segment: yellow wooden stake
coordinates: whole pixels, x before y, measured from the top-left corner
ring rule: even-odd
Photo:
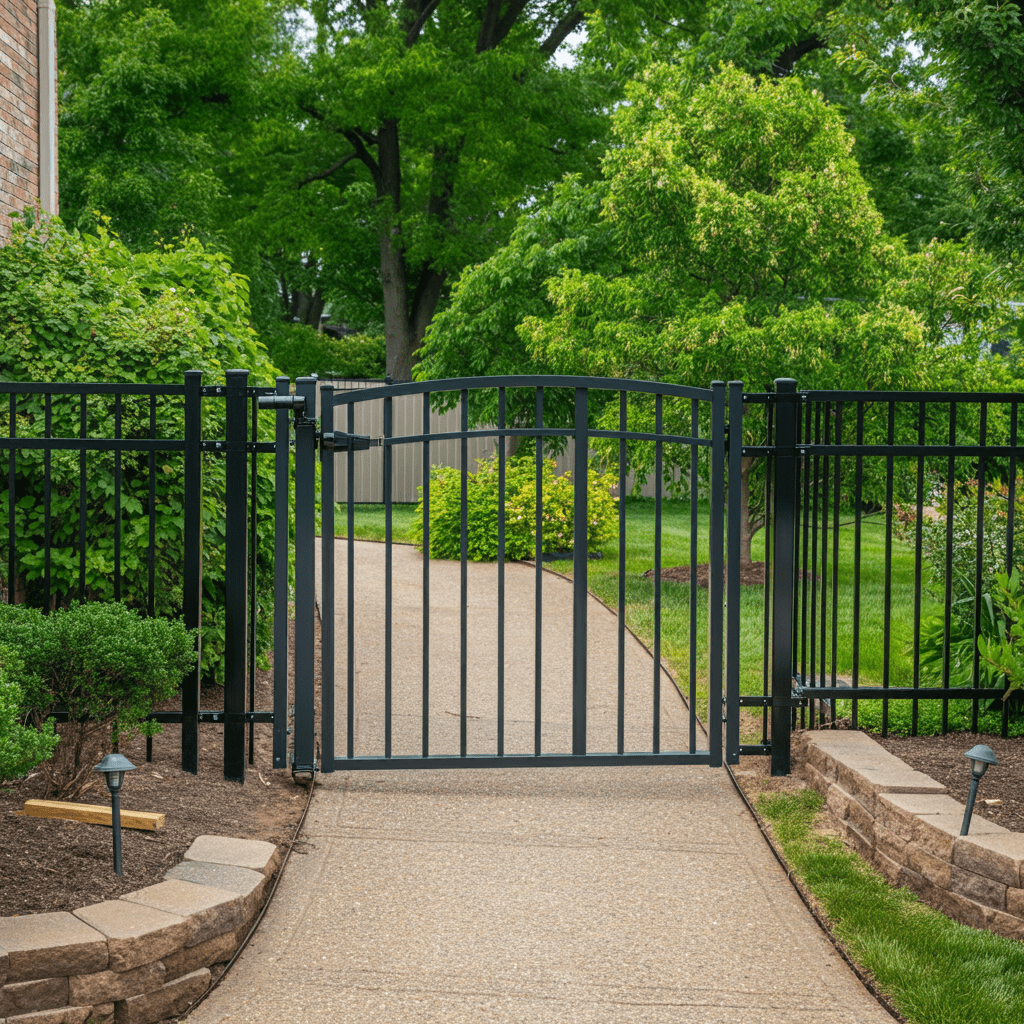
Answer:
[[[112,808],[107,806],[48,800],[33,799],[25,802],[23,813],[29,816],[56,819],[65,819],[112,826]],[[153,831],[164,827],[165,815],[160,813],[135,811],[121,809],[121,823],[123,827]]]

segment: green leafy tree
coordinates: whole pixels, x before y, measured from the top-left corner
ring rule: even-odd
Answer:
[[[552,372],[640,378],[704,386],[714,379],[741,379],[753,390],[767,389],[776,377],[793,376],[806,387],[924,387],[945,380],[965,387],[980,374],[978,318],[986,311],[984,261],[951,246],[909,257],[901,243],[887,236],[852,154],[842,115],[794,77],[761,82],[732,67],[702,86],[682,66],[656,65],[627,90],[628,101],[615,115],[615,142],[604,159],[606,182],[598,219],[585,232],[610,231],[608,266],[591,270],[565,242],[560,251],[570,255],[547,281],[544,296],[518,324],[516,338],[532,365]],[[464,302],[460,284],[449,313],[439,322],[428,346],[429,367],[471,351],[468,339],[484,333],[496,315],[480,302]],[[751,538],[764,521],[756,502],[758,463],[744,458],[742,486],[743,558],[749,562]],[[632,429],[650,429],[654,409],[639,397],[630,411]],[[631,448],[631,463],[643,475],[653,466],[653,445],[639,444]],[[467,276],[495,275],[498,256]],[[959,335],[948,330],[954,317],[961,326]]]

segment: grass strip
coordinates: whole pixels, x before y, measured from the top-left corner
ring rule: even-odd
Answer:
[[[1024,943],[965,926],[926,906],[910,890],[891,886],[835,837],[822,835],[813,828],[823,800],[813,789],[795,793],[761,793],[756,809],[773,827],[775,839],[791,869],[818,901],[835,934],[858,964],[872,976],[897,1010],[912,1024],[1019,1024],[1024,1021]]]

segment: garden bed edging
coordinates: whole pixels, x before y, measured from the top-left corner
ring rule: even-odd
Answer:
[[[965,807],[950,796],[946,788],[891,754],[863,732],[848,730],[813,730],[793,733],[793,745],[802,755],[807,782],[823,796],[845,839],[891,883],[909,888],[929,904],[959,922],[1019,940],[1024,939],[1024,835],[977,816],[971,820],[969,836],[960,836]]]
[[[0,918],[0,1024],[149,1024],[181,1011],[205,991],[212,979],[210,966],[229,960],[243,940],[261,906],[267,885],[281,858],[277,847],[269,842],[202,835],[195,840],[179,864],[169,869],[160,883],[75,911]]]

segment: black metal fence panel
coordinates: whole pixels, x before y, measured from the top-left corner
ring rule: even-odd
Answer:
[[[248,387],[248,371],[230,371],[225,385],[204,385],[200,371],[188,371],[182,384],[36,383],[0,382],[1,405],[0,448],[7,450],[6,490],[0,497],[7,514],[8,537],[2,577],[3,599],[10,603],[27,603],[47,613],[77,601],[119,600],[147,615],[181,616],[188,628],[200,630],[195,668],[182,680],[182,711],[152,713],[154,721],[182,723],[181,755],[183,770],[198,771],[198,722],[216,722],[225,726],[225,777],[244,779],[245,723],[249,724],[249,755],[251,764],[253,722],[273,720],[274,713],[254,709],[257,621],[270,615],[257,600],[258,455],[274,449],[274,444],[257,440],[255,402],[267,389]],[[203,575],[203,533],[223,551],[226,571],[224,591],[217,601],[224,613],[224,708],[199,710],[204,586],[209,594],[212,574]],[[228,487],[219,484],[221,474],[203,472],[224,457]],[[279,720],[284,722],[284,696],[276,699]]]
[[[1001,610],[996,575],[1021,565],[1024,543],[1017,526],[1020,397],[1017,393],[829,392],[798,392],[801,411],[797,454],[801,469],[797,508],[791,661],[795,693],[810,703],[801,720],[812,727],[835,724],[840,708],[855,727],[864,723],[865,708],[881,708],[869,715],[870,727],[887,735],[893,727],[917,735],[923,714],[929,715],[929,730],[996,728],[1005,736],[1014,704],[1006,699],[1008,678],[980,655],[979,640],[1005,638],[1012,620]],[[775,516],[784,504],[776,494]],[[773,457],[781,459],[781,439]]]

